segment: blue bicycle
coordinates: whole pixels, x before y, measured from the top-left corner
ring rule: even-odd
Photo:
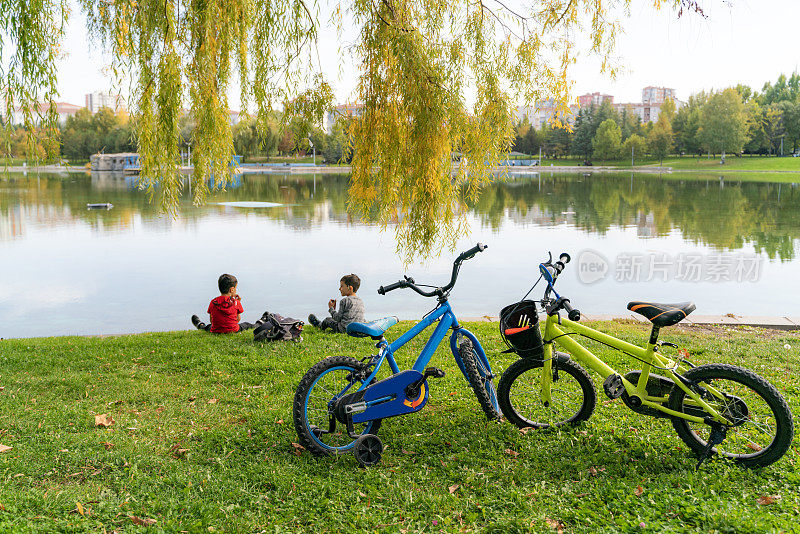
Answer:
[[[499,407],[493,382],[494,376],[482,346],[472,333],[461,327],[447,299],[455,284],[462,263],[488,247],[479,244],[458,256],[454,263],[450,282],[442,287],[417,284],[411,277],[378,289],[380,295],[399,288],[410,288],[424,297],[438,297],[438,306],[413,327],[392,343],[387,342],[383,334],[399,320],[394,316],[366,323],[351,323],[346,332],[354,337],[370,337],[377,342],[378,353],[360,360],[347,356],[330,357],[314,365],[301,380],[296,391],[293,408],[294,424],[301,444],[314,455],[325,456],[353,451],[357,460],[363,465],[373,465],[380,461],[384,445],[376,435],[383,419],[418,412],[426,405],[429,393],[428,379],[444,377],[444,370],[426,366],[450,329],[450,348],[461,371],[470,384],[488,418],[493,421],[499,418]],[[410,370],[400,371],[394,356],[399,349],[436,321],[437,326]],[[377,382],[376,375],[387,360],[393,375]]]

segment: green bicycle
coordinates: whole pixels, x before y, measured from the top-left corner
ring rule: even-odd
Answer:
[[[551,258],[539,266],[542,278],[548,283],[542,301],[522,300],[503,309],[500,316],[501,334],[512,350],[522,357],[505,371],[498,384],[498,402],[506,419],[519,427],[549,428],[587,420],[594,411],[597,399],[596,387],[581,363],[604,378],[603,390],[610,399],[621,398],[626,406],[639,414],[670,419],[678,435],[699,457],[698,466],[715,452],[748,467],[766,466],[778,460],[787,452],[794,434],[793,418],[787,403],[773,385],[748,369],[728,364],[709,364],[694,366],[680,351],[674,359],[664,355],[664,346],[678,350],[677,345],[658,341],[659,329],[678,323],[695,309],[694,303],[664,304],[645,302],[630,302],[627,308],[646,317],[653,323],[649,341],[641,347],[580,324],[580,311],[572,307],[569,300],[555,292],[554,284],[570,258],[565,252],[554,264]],[[641,368],[623,376],[575,340],[574,336],[582,336],[622,352],[641,363]],[[543,331],[538,326],[537,305],[541,305],[547,315]],[[554,351],[554,345],[559,345],[566,353]],[[562,310],[568,315],[564,318],[559,315]]]

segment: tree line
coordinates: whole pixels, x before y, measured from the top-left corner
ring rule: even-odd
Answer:
[[[538,131],[525,121],[516,126],[514,151],[535,155],[541,150],[547,157],[558,158],[573,156],[588,162],[650,156],[662,159],[668,155],[741,154],[777,155],[793,153],[800,147],[800,74],[781,75],[774,84],[767,82],[759,93],[744,85],[713,92],[693,94],[679,110],[670,100],[663,104],[657,121],[645,124],[633,111],[624,108],[618,112],[609,102],[579,110],[571,131],[546,125]],[[350,118],[340,118],[329,133],[302,118],[275,112],[263,127],[256,119],[245,116],[232,129],[235,152],[248,161],[264,161],[275,156],[310,155],[314,146],[319,161],[331,164],[351,161]],[[43,160],[48,152],[47,143],[59,142],[61,158],[71,161],[84,161],[97,152],[137,152],[136,125],[127,115],[104,108],[92,115],[86,108],[80,110],[59,128],[57,140],[35,135],[34,144],[21,126],[6,130],[6,150],[14,157]],[[179,118],[180,142],[184,152],[190,152],[196,123],[189,113]]]
[[[701,92],[693,95],[677,110],[674,101],[668,100],[661,106],[659,117],[655,122],[643,124],[639,116],[624,107],[620,113],[608,102],[580,110],[574,121],[572,131],[547,125],[538,131],[525,121],[517,125],[514,150],[527,154],[537,154],[540,149],[547,157],[558,158],[569,156],[581,158],[587,163],[593,160],[611,160],[630,157],[638,158],[647,154],[661,160],[669,154],[687,155],[720,154],[735,154],[784,155],[797,151],[800,146],[800,76],[796,73],[788,77],[781,75],[774,84],[767,82],[759,93],[744,85],[707,93]]]
[[[61,147],[55,150],[62,159],[73,162],[87,161],[93,153],[138,152],[135,120],[123,112],[117,113],[108,108],[102,108],[94,114],[84,107],[64,122],[59,128],[55,137],[43,135],[29,136],[23,126],[11,126],[5,130],[5,150],[11,157],[37,161],[47,161],[48,143],[55,143]],[[329,134],[317,127],[295,117],[289,118],[275,112],[265,126],[260,128],[256,119],[245,116],[232,127],[235,154],[242,155],[245,161],[264,161],[276,156],[303,156],[312,154],[312,143],[319,161],[327,163],[349,162],[351,158],[350,144],[347,133],[349,120],[345,118],[336,122]],[[179,143],[184,154],[190,153],[196,122],[188,113],[179,118]]]

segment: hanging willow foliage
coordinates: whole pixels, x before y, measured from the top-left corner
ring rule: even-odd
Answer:
[[[33,147],[37,141],[43,141],[49,158],[56,157],[58,150],[56,125],[58,118],[54,99],[58,96],[57,86],[56,61],[59,56],[59,49],[64,33],[69,12],[66,0],[0,0],[0,95],[3,99],[4,155],[10,157],[10,130],[11,116],[20,115],[28,136],[28,146]]]
[[[510,149],[513,138],[513,104],[551,98],[557,103],[556,126],[569,112],[571,82],[567,74],[579,51],[576,43],[588,37],[588,51],[602,58],[602,69],[613,76],[616,68],[609,60],[620,26],[615,14],[627,11],[632,0],[352,0],[331,6],[310,0],[79,0],[88,20],[90,34],[110,50],[117,79],[130,81],[144,186],[152,194],[158,193],[163,209],[175,212],[182,190],[177,168],[181,141],[179,123],[186,102],[196,125],[192,141],[194,168],[192,193],[195,204],[204,202],[208,181],[224,186],[233,149],[227,94],[237,74],[243,110],[250,104],[262,129],[271,119],[275,105],[284,106],[283,120],[306,126],[318,124],[333,101],[333,90],[313,68],[320,9],[330,12],[339,29],[353,25],[361,31],[356,49],[360,64],[358,98],[364,107],[350,123],[352,160],[351,210],[385,225],[396,225],[399,250],[409,259],[434,253],[465,230],[464,203],[475,198]],[[15,100],[29,113],[40,92],[51,101],[55,93],[55,59],[67,12],[64,3],[53,0],[0,0],[0,24],[17,48],[8,74],[1,82],[7,110]],[[641,0],[660,9],[664,3],[682,13],[686,8],[702,12],[694,0]]]

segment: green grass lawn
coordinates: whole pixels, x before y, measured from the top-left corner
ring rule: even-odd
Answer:
[[[0,340],[0,444],[14,448],[0,453],[0,532],[100,532],[150,530],[201,532],[487,531],[502,532],[689,532],[796,532],[800,503],[797,440],[782,460],[762,470],[747,470],[728,461],[714,460],[695,471],[696,459],[678,439],[668,421],[648,419],[601,395],[594,417],[576,429],[522,433],[509,423],[488,423],[451,357],[441,348],[432,363],[446,369],[447,377],[431,383],[431,401],[421,413],[386,421],[379,433],[387,447],[381,465],[361,470],[351,455],[321,460],[297,449],[291,414],[294,389],[306,370],[323,357],[340,354],[362,356],[372,351],[372,342],[307,329],[303,343],[254,344],[250,333],[219,337],[196,331],[109,337]],[[787,398],[794,413],[800,413],[800,334],[748,329],[673,328],[663,329],[661,338],[689,348],[696,362],[728,362],[748,366],[774,383]],[[499,372],[514,360],[505,355],[494,324],[471,324]],[[648,334],[642,324],[603,324],[621,338],[640,344]],[[399,364],[408,366],[424,339],[402,350]],[[115,422],[109,428],[95,427],[95,415],[109,414]],[[774,504],[759,505],[759,498],[776,496]],[[623,370],[629,363],[608,357]],[[389,333],[398,333],[411,323],[403,323]]]
[[[791,172],[800,174],[800,158],[786,157],[747,156],[737,157],[728,155],[724,165],[719,165],[720,158],[719,155],[710,158],[689,156],[665,158],[661,166],[670,167],[674,170],[689,170],[719,173],[742,171],[777,172]],[[622,158],[615,160],[592,160],[594,166],[613,166],[626,169],[631,167],[631,158]],[[580,158],[564,158],[556,160],[544,159],[543,166],[579,166],[584,161]],[[651,157],[637,158],[634,163],[636,167],[643,166],[659,166],[659,160]],[[592,167],[587,167],[588,171]]]
[[[719,156],[709,158],[705,157],[686,157],[665,159],[662,165],[681,170],[703,170],[712,172],[743,171],[788,172],[800,173],[800,158],[788,157],[743,156],[738,158],[730,156],[726,157],[725,164],[721,165]]]

